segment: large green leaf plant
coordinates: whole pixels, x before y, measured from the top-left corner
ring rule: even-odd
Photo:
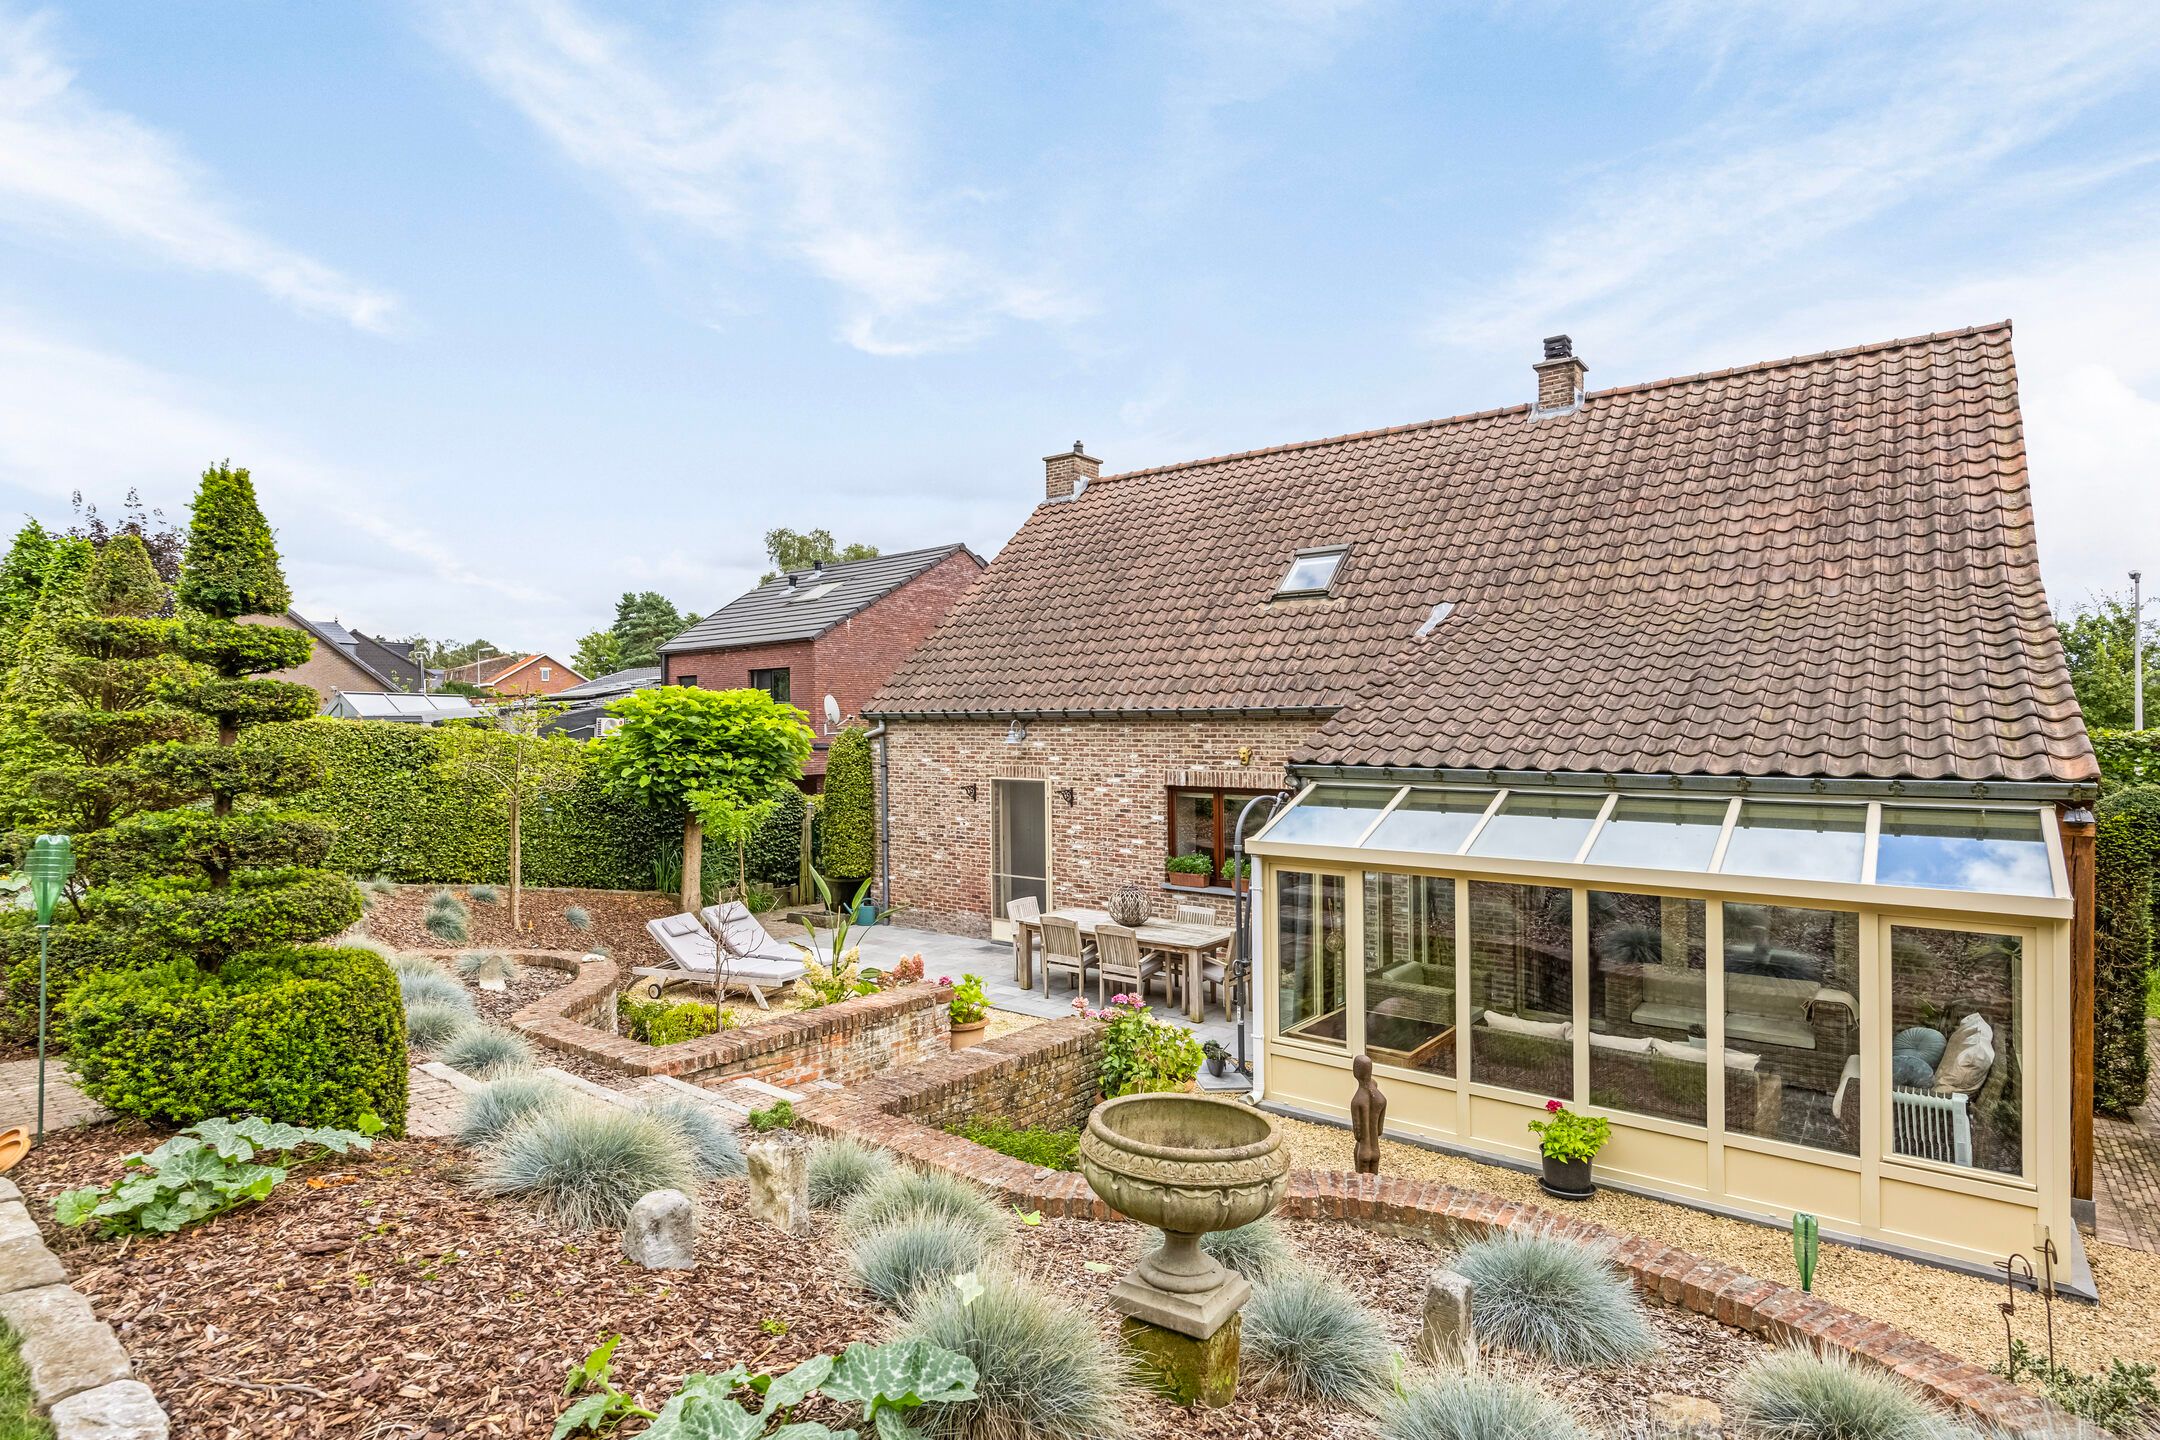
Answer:
[[[178,1133],[147,1155],[130,1155],[123,1163],[123,1177],[102,1189],[91,1187],[64,1192],[55,1202],[55,1217],[62,1226],[96,1224],[105,1236],[171,1232],[268,1197],[309,1150],[338,1155],[371,1147],[371,1135],[383,1127],[368,1115],[359,1130],[299,1127],[254,1117],[206,1120]]]

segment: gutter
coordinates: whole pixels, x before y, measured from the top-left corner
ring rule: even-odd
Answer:
[[[1334,715],[1336,706],[1302,706],[1198,707],[1127,707],[1071,709],[1019,709],[1007,707],[960,710],[865,710],[864,717],[879,721],[894,720],[924,721],[945,720],[1048,720],[1071,719],[1098,720],[1175,719],[1324,719]]]
[[[1743,794],[2018,801],[2091,801],[2098,793],[2097,782],[1850,778],[1555,771],[1293,764],[1286,768],[1298,780],[1376,783],[1454,783],[1514,789],[1605,789],[1633,793],[1734,795]]]

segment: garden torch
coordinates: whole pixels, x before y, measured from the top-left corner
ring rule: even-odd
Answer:
[[[49,937],[53,915],[75,866],[70,837],[65,835],[48,834],[38,837],[32,845],[25,867],[29,876],[40,943],[39,970],[38,1059],[36,1143],[41,1144],[44,1137],[48,995]]]

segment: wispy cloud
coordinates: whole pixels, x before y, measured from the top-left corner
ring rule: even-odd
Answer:
[[[840,3],[737,10],[683,53],[662,55],[659,43],[586,15],[572,0],[523,0],[514,4],[463,5],[441,17],[435,29],[445,45],[574,161],[640,208],[722,242],[780,256],[833,284],[845,298],[841,332],[848,343],[873,354],[906,355],[965,347],[1004,322],[1072,319],[1083,307],[1055,282],[988,258],[993,239],[962,239],[980,220],[979,196],[925,193],[911,114],[891,75],[907,46],[865,13]]]
[[[1737,298],[1754,277],[1915,201],[1950,194],[1981,177],[1998,184],[2004,164],[2151,75],[2160,53],[2160,12],[2139,4],[2093,3],[2076,8],[2026,11],[1993,23],[1968,17],[1932,42],[1843,51],[1834,67],[1805,66],[1754,81],[1745,96],[1684,137],[1589,176],[1557,225],[1526,240],[1523,262],[1497,280],[1478,278],[1479,298],[1445,306],[1434,329],[1443,342],[1474,345],[1531,335],[1548,323],[1591,328],[1597,316],[1638,329],[1697,309],[1723,286]],[[1666,20],[1629,36],[1630,44],[1665,37],[1729,57],[1737,36],[1724,28],[1705,39],[1678,21],[1696,11],[1691,0],[1675,0],[1655,12]],[[1839,5],[1800,12],[1754,43],[1803,45],[1822,38],[1800,22],[1847,14]],[[2108,172],[2105,162],[2091,161],[2094,179]]]
[[[377,333],[392,327],[398,308],[394,298],[257,232],[228,213],[203,174],[177,144],[126,114],[107,108],[83,91],[56,44],[50,15],[20,16],[0,9],[0,201],[0,222],[51,234],[116,240],[164,263],[246,279],[276,299],[304,313],[334,318]]]

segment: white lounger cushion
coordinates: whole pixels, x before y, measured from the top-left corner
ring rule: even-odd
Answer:
[[[720,960],[715,939],[690,915],[676,915],[647,922],[647,929],[678,969],[700,975],[712,975]],[[769,951],[765,953],[728,957],[728,975],[748,982],[782,984],[801,978],[806,973],[800,956],[791,952],[784,956]]]
[[[705,928],[713,934],[727,938],[731,952],[741,960],[755,959],[768,962],[802,967],[802,955],[796,947],[772,936],[748,909],[738,901],[705,907],[700,913]]]

